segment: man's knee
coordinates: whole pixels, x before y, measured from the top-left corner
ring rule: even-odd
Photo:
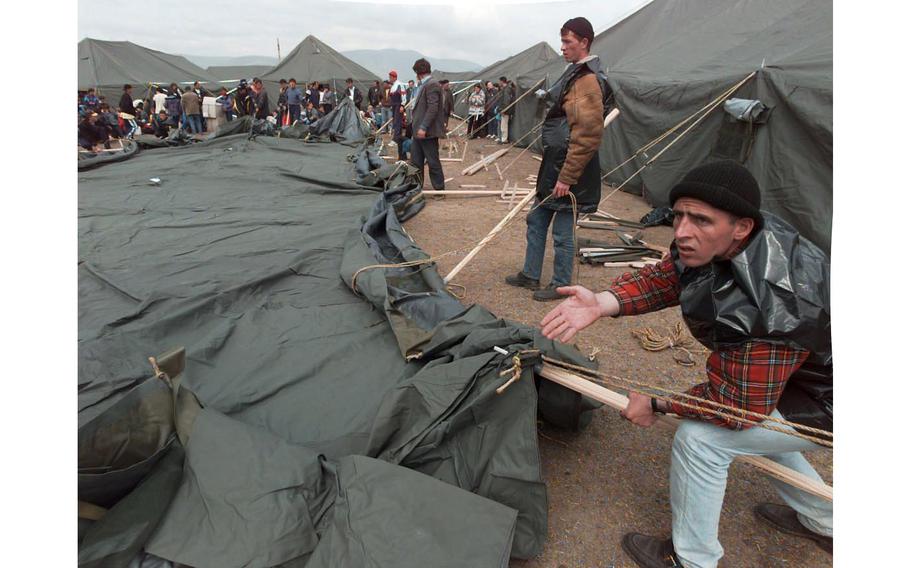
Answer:
[[[721,427],[712,424],[690,419],[683,419],[676,431],[672,446],[672,453],[674,457],[688,462],[695,461],[710,462],[721,465],[732,460],[733,456],[724,451],[719,445],[711,442],[715,439],[712,429]]]

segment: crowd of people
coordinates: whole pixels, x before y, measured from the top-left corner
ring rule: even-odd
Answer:
[[[203,108],[204,99],[211,96],[227,122],[245,116],[268,120],[279,126],[314,123],[334,109],[343,97],[348,97],[380,134],[389,132],[398,148],[398,159],[405,160],[409,156],[413,131],[410,117],[418,86],[414,80],[400,81],[396,70],[390,70],[387,80],[374,82],[365,95],[352,78],[348,78],[341,93],[336,92],[331,84],[317,81],[299,84],[295,78],[279,80],[279,94],[273,108],[261,79],[241,80],[233,90],[223,86],[215,94],[197,82],[182,88],[175,82],[166,87],[153,86],[139,98],[134,97],[132,85],[124,84],[118,104],[112,106],[92,88],[78,94],[79,119],[78,138],[79,146],[88,151],[99,151],[102,147],[109,148],[111,140],[130,139],[141,133],[166,138],[173,129],[180,128],[190,134],[209,132],[209,128]],[[507,144],[509,119],[512,114],[511,104],[515,98],[515,85],[501,76],[498,82],[476,82],[473,87],[464,87],[462,96],[469,106],[468,128],[471,138],[486,137]],[[448,80],[437,81],[442,88],[442,102],[446,128],[457,101]]]

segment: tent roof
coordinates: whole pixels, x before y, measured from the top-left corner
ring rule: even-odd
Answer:
[[[771,0],[757,4],[746,0],[655,0],[596,36],[592,44],[591,53],[599,56],[607,74],[631,76],[639,80],[651,80],[663,83],[675,81],[714,80],[727,77],[741,77],[764,66],[812,67],[814,74],[831,75],[833,34],[830,8],[826,10],[815,0]],[[565,69],[565,61],[557,60],[525,73],[527,80],[547,75],[555,79]]]
[[[474,79],[476,72],[470,71],[456,72],[440,71],[442,70],[432,69],[432,77],[438,80],[447,79],[451,82],[454,81],[465,81]]]
[[[288,79],[293,78],[297,79],[298,83],[316,81],[324,82],[334,80],[338,82],[342,82],[349,77],[360,83],[367,85],[380,78],[370,71],[351,60],[314,36],[310,35],[305,38],[284,58],[274,67],[260,77],[265,81],[278,82],[281,78]]]
[[[268,65],[237,65],[233,66],[211,66],[206,68],[207,72],[216,77],[222,82],[237,81],[244,79],[248,80],[263,75],[272,68]]]
[[[490,65],[473,75],[471,78],[495,81],[501,76],[505,76],[512,81],[519,76],[546,65],[555,62],[562,66],[566,65],[563,58],[545,42],[542,41],[514,55]]]
[[[206,70],[192,63],[184,57],[158,51],[127,41],[108,41],[86,38],[78,43],[78,87],[82,90],[92,87],[120,88],[123,84],[144,85],[149,82],[163,84],[172,82],[183,83],[191,83],[197,80],[207,84],[214,84],[218,80]]]

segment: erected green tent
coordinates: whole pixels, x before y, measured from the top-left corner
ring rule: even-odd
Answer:
[[[301,87],[313,81],[332,85],[337,94],[345,89],[345,80],[351,77],[362,92],[365,100],[369,88],[379,77],[340,53],[313,35],[309,35],[305,38],[275,66],[260,76],[268,90],[273,107],[277,97],[279,80],[295,78]]]
[[[86,38],[78,43],[78,90],[85,90],[92,87],[108,95],[119,94],[123,85],[128,83],[134,85],[134,95],[142,95],[141,89],[152,83],[166,86],[174,81],[184,87],[198,80],[210,89],[216,86],[218,79],[207,71],[192,63],[184,57],[158,51],[126,41],[108,41]]]
[[[242,79],[249,81],[264,74],[271,69],[271,66],[265,65],[237,65],[235,66],[211,66],[206,69],[210,74],[218,78],[220,83],[231,88]]]
[[[563,59],[547,42],[539,42],[518,53],[490,65],[470,76],[470,80],[498,83],[499,78],[504,76],[512,82],[517,78],[554,61]],[[467,97],[471,91],[466,89],[456,100],[455,113],[463,117],[467,117]],[[460,90],[464,85],[455,90]]]
[[[736,121],[721,105],[624,187],[628,190],[643,194],[653,205],[666,205],[670,189],[690,169],[706,161],[729,157],[740,161],[750,169],[763,190],[763,208],[782,217],[823,249],[830,250],[832,209],[832,68],[832,4],[824,0],[775,0],[761,3],[744,0],[655,0],[594,38],[592,52],[600,57],[622,116],[605,134],[599,155],[603,172],[609,172],[642,147],[688,117],[755,71],[755,76],[727,98],[758,100],[769,108],[758,122]],[[635,158],[608,178],[615,186],[625,181],[664,146],[659,145]],[[537,101],[527,100],[515,136],[519,136],[541,120],[543,108]],[[520,78],[519,85],[527,90],[543,73],[553,83],[565,65],[555,63]]]

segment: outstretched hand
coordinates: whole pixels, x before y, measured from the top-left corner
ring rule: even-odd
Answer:
[[[564,342],[571,340],[577,333],[597,320],[602,314],[602,308],[595,293],[581,286],[566,286],[555,289],[558,293],[568,297],[546,315],[541,322],[543,335],[550,339],[558,339]]]

